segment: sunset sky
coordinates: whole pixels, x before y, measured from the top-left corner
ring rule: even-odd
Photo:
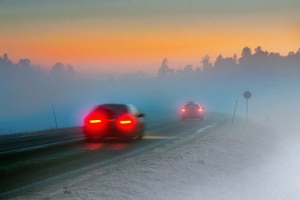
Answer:
[[[88,73],[127,72],[133,72],[139,70],[152,74],[156,72],[164,58],[168,58],[170,67],[181,68],[190,63],[195,67],[200,66],[203,57],[208,54],[213,61],[220,53],[225,57],[233,56],[236,52],[238,58],[243,47],[247,46],[253,49],[258,46],[266,50],[286,55],[290,51],[297,51],[300,46],[300,0],[294,0],[190,0],[62,0],[0,0],[0,56],[7,52],[12,62],[16,62],[21,58],[29,58],[33,64],[49,67],[58,62],[73,65],[76,71]]]

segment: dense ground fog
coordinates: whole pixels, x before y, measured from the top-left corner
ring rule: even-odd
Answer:
[[[6,134],[55,128],[54,111],[56,115],[58,127],[67,127],[81,125],[84,116],[94,105],[111,102],[120,103],[130,103],[134,104],[147,115],[147,121],[156,120],[160,117],[177,116],[180,108],[186,101],[193,101],[198,102],[204,106],[207,112],[216,112],[233,114],[236,105],[236,115],[246,118],[246,101],[243,96],[244,91],[249,91],[253,94],[249,100],[249,118],[258,121],[297,119],[300,112],[298,104],[300,97],[299,89],[300,83],[300,50],[292,52],[285,56],[276,53],[265,51],[259,46],[253,51],[246,46],[242,51],[240,57],[235,56],[224,59],[221,54],[213,63],[207,55],[201,60],[201,66],[186,65],[180,69],[174,69],[170,66],[167,58],[163,59],[161,66],[156,66],[158,75],[150,76],[143,72],[129,73],[117,77],[111,76],[100,76],[96,78],[88,78],[76,73],[76,68],[68,64],[56,63],[49,71],[37,66],[32,65],[29,59],[21,59],[14,64],[6,53],[0,59],[0,89],[1,93],[0,106],[0,134]]]
[[[219,126],[209,125],[205,126],[197,121],[183,123],[198,123],[199,129],[194,130],[190,129],[186,137],[176,140],[169,140],[165,145],[161,145],[153,150],[147,151],[135,156],[130,157],[114,164],[105,167],[96,165],[66,178],[61,177],[52,181],[46,181],[42,184],[32,188],[28,188],[11,197],[10,199],[46,199],[50,200],[55,199],[115,199],[178,200],[182,199],[195,200],[199,199],[246,200],[281,200],[285,199],[296,200],[300,198],[299,190],[300,186],[299,176],[300,172],[299,151],[299,132],[292,132],[288,126],[283,130],[273,130],[268,127],[268,123],[262,125],[241,119],[232,124],[230,122]]]
[[[199,130],[194,130],[188,137],[170,142],[153,150],[110,166],[97,168],[70,179],[66,179],[30,189],[23,193],[18,194],[12,199],[182,199],[278,199],[299,199],[300,182],[299,177],[299,119],[300,109],[298,105],[300,98],[299,90],[300,82],[300,51],[284,56],[277,55],[275,63],[271,53],[262,52],[257,49],[252,54],[247,47],[244,51],[249,53],[238,59],[219,57],[218,62],[211,64],[208,58],[204,57],[201,69],[188,65],[182,69],[174,70],[169,64],[167,59],[163,60],[156,76],[149,77],[142,73],[128,74],[121,77],[100,78],[91,80],[77,75],[70,66],[58,65],[60,72],[54,76],[53,67],[50,73],[31,68],[44,75],[31,76],[26,81],[24,77],[12,76],[6,80],[8,84],[1,84],[1,89],[6,95],[0,100],[6,103],[1,105],[1,125],[3,134],[15,131],[54,128],[52,103],[55,107],[59,126],[72,126],[81,124],[81,119],[88,110],[96,104],[107,102],[126,102],[135,104],[146,114],[149,121],[179,115],[180,108],[187,100],[202,103],[208,112],[226,113],[232,116],[237,101],[236,116],[233,125],[230,121],[221,127],[213,123],[207,127],[199,126]],[[252,95],[249,101],[249,121],[245,121],[246,113],[246,101],[243,96],[244,91],[250,91]]]

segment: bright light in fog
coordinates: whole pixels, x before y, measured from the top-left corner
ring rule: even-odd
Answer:
[[[91,124],[96,123],[101,123],[103,121],[99,120],[90,120],[90,123],[93,123]]]
[[[183,109],[180,111],[184,112],[187,110]]]
[[[133,122],[130,120],[124,120],[120,121],[120,124],[131,124]]]
[[[119,129],[120,130],[125,131],[123,132],[127,133],[131,134],[137,127],[137,121],[131,116],[127,114],[123,114],[125,115],[121,115],[117,121],[117,125]]]

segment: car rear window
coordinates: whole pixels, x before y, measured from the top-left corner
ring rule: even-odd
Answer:
[[[123,114],[128,112],[128,110],[126,106],[127,105],[119,104],[104,104],[99,106],[95,109],[98,111],[102,111],[104,112],[111,117],[114,117],[118,115]]]
[[[201,107],[197,104],[188,104],[184,107],[187,109],[198,109]]]

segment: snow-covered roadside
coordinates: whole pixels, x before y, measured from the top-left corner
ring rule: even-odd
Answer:
[[[276,134],[271,130],[253,123],[238,122],[233,125],[229,124],[221,127],[209,129],[180,142],[174,142],[164,146],[114,165],[91,171],[73,179],[63,181],[37,189],[33,189],[14,198],[15,199],[129,199],[163,200],[168,199],[228,199],[232,200],[237,199],[300,199],[300,162],[298,158],[300,148],[298,144],[299,138],[296,134],[289,136],[278,133]]]

